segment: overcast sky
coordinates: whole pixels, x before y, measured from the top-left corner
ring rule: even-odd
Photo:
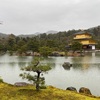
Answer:
[[[100,25],[100,0],[0,0],[0,21],[3,22],[2,26],[0,23],[0,32],[8,34],[12,33],[16,35],[21,34],[33,34],[37,32],[45,32],[50,30],[61,31],[65,31],[73,29],[85,29],[96,26]]]

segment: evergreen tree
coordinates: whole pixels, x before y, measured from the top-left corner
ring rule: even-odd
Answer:
[[[76,41],[74,41],[71,46],[71,48],[73,51],[74,52],[78,50],[80,50],[81,52],[82,48],[82,44]]]
[[[28,81],[33,81],[33,84],[34,82],[36,86],[36,90],[39,91],[40,90],[40,86],[43,86],[45,83],[45,78],[40,76],[42,72],[46,72],[52,68],[48,65],[44,65],[40,63],[39,58],[34,58],[33,61],[29,64],[30,65],[23,68],[21,69],[23,70],[31,72],[31,71],[36,73],[38,75],[32,75],[29,73],[24,73],[19,75],[24,79],[28,79]]]
[[[40,47],[39,51],[41,55],[45,57],[49,56],[52,52],[52,49],[49,47],[43,46],[45,47]]]

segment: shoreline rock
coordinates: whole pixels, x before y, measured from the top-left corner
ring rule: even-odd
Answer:
[[[13,84],[15,85],[13,86],[19,86],[19,87],[23,86],[27,86],[29,84],[25,82],[17,82]]]
[[[69,87],[65,90],[68,90],[72,91],[77,92],[76,88],[74,87]]]
[[[83,87],[82,86],[79,90],[79,93],[82,93],[88,95],[92,95],[91,91],[87,88]]]

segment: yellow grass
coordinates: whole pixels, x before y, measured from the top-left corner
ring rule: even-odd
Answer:
[[[38,92],[36,91],[34,86],[31,85],[22,87],[18,87],[5,83],[0,83],[0,100],[100,100],[100,99],[99,97],[87,96],[74,92],[64,90],[58,89],[54,87],[50,86],[47,87],[47,89],[43,89]]]

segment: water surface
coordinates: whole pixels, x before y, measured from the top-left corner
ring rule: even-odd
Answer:
[[[79,90],[80,87],[85,87],[89,88],[94,95],[100,96],[100,63],[100,52],[92,53],[87,53],[87,55],[83,57],[49,57],[48,59],[46,58],[43,63],[47,63],[51,64],[52,68],[48,73],[44,73],[45,78],[46,80],[46,84],[48,85],[52,85],[54,86],[62,89],[66,89],[67,87],[72,86]],[[26,57],[10,56],[7,54],[4,55],[0,56],[0,75],[3,79],[5,82],[13,84],[16,82],[22,81],[26,81],[27,80],[22,80],[20,76],[19,78],[19,74],[23,72],[20,69],[21,67],[29,65],[27,64],[32,61],[33,57],[30,56]],[[72,66],[70,69],[66,69],[62,67],[62,64],[65,62],[69,62],[73,65]]]

